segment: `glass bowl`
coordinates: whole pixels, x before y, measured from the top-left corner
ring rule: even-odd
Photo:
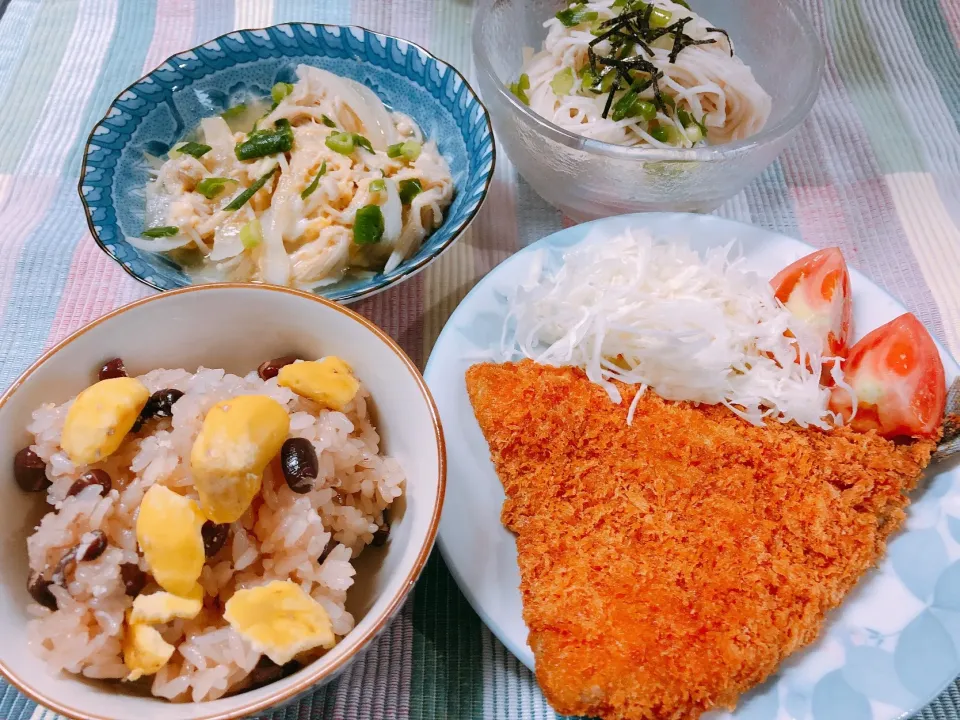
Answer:
[[[539,116],[505,88],[519,76],[524,46],[539,49],[546,34],[543,23],[567,4],[558,0],[481,0],[473,31],[473,49],[481,94],[491,116],[495,132],[517,170],[543,198],[576,221],[639,211],[710,212],[741,190],[776,159],[810,111],[818,93],[824,65],[824,49],[816,31],[795,0],[692,0],[690,6],[730,33],[738,53],[773,100],[771,116],[762,132],[738,142],[688,149],[664,149],[625,147],[588,139],[565,130]]]

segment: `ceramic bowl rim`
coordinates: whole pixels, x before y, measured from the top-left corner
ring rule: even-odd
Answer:
[[[794,133],[810,113],[821,88],[826,62],[826,50],[823,42],[809,18],[797,0],[781,0],[797,23],[813,57],[814,70],[790,112],[775,124],[763,127],[758,133],[744,139],[713,146],[685,149],[624,146],[584,137],[558,126],[535,112],[513,95],[498,78],[494,70],[481,35],[483,23],[491,14],[497,0],[481,0],[475,14],[471,42],[477,73],[485,76],[492,84],[500,102],[507,106],[511,114],[540,135],[572,149],[620,160],[644,162],[716,162],[748,154],[758,147],[775,144]]]
[[[450,236],[433,252],[417,260],[409,259],[399,265],[400,273],[388,280],[383,273],[375,275],[367,286],[337,295],[336,302],[349,303],[374,295],[409,279],[435,260],[454,243],[471,225],[486,201],[495,173],[497,161],[496,140],[490,114],[479,93],[454,65],[439,58],[418,43],[387,33],[378,32],[361,25],[291,21],[261,27],[234,29],[184,50],[173,53],[151,70],[124,88],[113,98],[102,117],[91,128],[84,146],[77,189],[89,231],[98,247],[130,276],[145,285],[161,292],[171,291],[136,273],[118,258],[114,252],[104,243],[95,227],[84,189],[87,170],[86,160],[90,153],[95,133],[110,116],[122,96],[183,54],[193,53],[204,46],[238,33],[263,32],[284,26],[308,26],[326,28],[337,28],[340,32],[358,30],[363,33],[405,44],[418,51],[455,74],[465,86],[481,110],[487,133],[490,139],[491,162],[484,181],[482,191],[475,206],[450,232]],[[191,283],[181,287],[195,287],[213,283]],[[109,204],[116,204],[111,190]],[[122,152],[123,147],[115,152]]]
[[[322,657],[304,668],[305,674],[288,688],[268,693],[260,699],[243,701],[246,693],[225,697],[225,700],[237,699],[236,708],[200,715],[196,720],[234,720],[280,705],[297,697],[335,675],[366,650],[373,639],[388,625],[402,605],[425,566],[436,540],[446,487],[446,447],[438,410],[432,395],[419,369],[395,340],[370,320],[339,303],[297,289],[245,283],[217,283],[186,286],[136,300],[105,314],[77,330],[45,352],[0,395],[0,411],[30,377],[45,363],[95,327],[138,307],[179,295],[208,291],[241,289],[250,291],[283,293],[321,304],[346,316],[369,331],[400,359],[415,382],[428,409],[434,430],[438,460],[437,496],[429,521],[426,538],[415,559],[413,566],[396,592],[370,629],[361,636],[352,649],[336,662],[324,668]],[[22,693],[39,704],[73,720],[105,720],[104,716],[48,698],[0,659],[0,674]],[[152,700],[175,707],[173,703],[150,696]]]

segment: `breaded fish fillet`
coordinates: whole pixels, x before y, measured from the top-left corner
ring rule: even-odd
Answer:
[[[784,658],[816,638],[825,617],[884,552],[887,537],[904,521],[905,492],[914,487],[934,448],[933,441],[898,445],[874,435],[841,430],[825,433],[780,424],[754,428],[721,406],[701,407],[664,401],[650,391],[639,400],[631,427],[625,418],[636,389],[621,385],[624,403],[616,405],[578,369],[545,367],[526,361],[516,364],[480,364],[467,370],[467,390],[507,496],[502,512],[504,526],[516,533],[524,611],[539,682],[552,706],[561,713],[616,718],[672,720],[695,718],[712,707],[734,708],[740,694],[770,676]]]

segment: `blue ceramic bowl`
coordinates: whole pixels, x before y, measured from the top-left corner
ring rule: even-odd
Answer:
[[[162,155],[205,118],[253,97],[267,97],[274,83],[295,81],[295,67],[304,62],[370,86],[389,107],[413,117],[428,138],[435,139],[452,172],[457,193],[441,227],[426,239],[419,251],[392,271],[362,279],[349,277],[316,293],[335,301],[350,302],[380,291],[418,272],[455,241],[479,210],[493,175],[496,147],[487,111],[461,73],[413,43],[357,27],[293,23],[233,32],[176,55],[121,93],[92,131],[86,147],[79,188],[91,232],[101,248],[135,278],[161,291],[193,284],[188,275],[166,257],[138,250],[126,241],[126,236],[138,236],[144,226],[144,189],[149,176],[144,154]]]

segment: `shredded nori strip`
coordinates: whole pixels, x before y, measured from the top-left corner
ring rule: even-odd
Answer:
[[[588,60],[591,72],[597,80],[591,89],[596,91],[601,87],[603,79],[611,72],[616,72],[616,78],[609,90],[602,117],[607,118],[614,101],[615,94],[625,87],[630,90],[637,81],[630,73],[638,71],[650,76],[641,89],[652,86],[654,95],[653,104],[661,111],[666,112],[666,105],[658,82],[664,75],[652,62],[638,54],[627,57],[634,47],[640,47],[648,58],[655,56],[650,44],[661,37],[673,34],[673,45],[669,57],[670,63],[675,63],[680,52],[690,46],[717,43],[716,39],[697,40],[683,33],[684,26],[693,18],[686,17],[664,27],[653,27],[651,23],[654,7],[652,2],[639,9],[631,11],[629,2],[623,13],[600,23],[599,28],[602,32],[588,43]],[[610,41],[611,54],[607,56],[598,56],[593,47],[604,41]],[[729,34],[715,27],[707,30],[724,34],[729,41]],[[598,66],[604,66],[602,72]]]
[[[712,27],[708,27],[706,31],[719,33],[725,36],[728,42],[730,50],[730,56],[733,57],[734,55],[734,48],[732,40],[726,30],[719,28]]]

